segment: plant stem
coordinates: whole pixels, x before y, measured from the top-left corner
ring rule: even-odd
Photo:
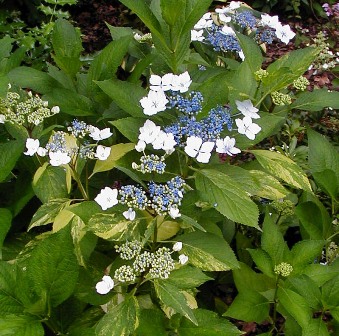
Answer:
[[[85,200],[89,200],[88,194],[87,193],[84,187],[81,182],[80,178],[74,167],[71,164],[70,166],[73,173],[73,176],[75,180],[77,183],[79,189],[84,199]]]
[[[277,331],[276,326],[277,308],[277,298],[278,284],[280,277],[280,275],[278,275],[276,282],[276,286],[273,299],[273,323],[272,327],[270,331],[271,333],[274,329],[275,330]]]

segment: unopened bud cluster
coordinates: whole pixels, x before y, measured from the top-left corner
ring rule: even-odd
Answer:
[[[258,69],[260,70],[257,70],[254,74],[257,81],[263,81],[261,80],[269,75],[268,71],[263,69]]]
[[[165,170],[166,166],[165,162],[165,156],[158,157],[160,156],[153,154],[149,155],[143,155],[140,159],[140,165],[139,165],[135,163],[132,164],[132,168],[139,171],[143,173],[150,173],[155,172],[159,174],[163,174]]]
[[[43,122],[44,119],[50,117],[55,114],[59,113],[60,110],[58,106],[55,106],[50,109],[47,101],[43,101],[38,95],[34,95],[30,92],[26,93],[21,97],[18,93],[9,91],[4,99],[0,99],[0,119],[2,123],[7,122],[20,125],[28,126],[29,124],[38,125]]]
[[[274,272],[278,275],[282,275],[280,276],[286,277],[290,275],[293,270],[293,266],[285,262],[282,262],[274,267]]]
[[[291,97],[287,94],[284,94],[276,91],[271,93],[272,100],[275,105],[288,105],[292,103],[292,101]]]
[[[120,254],[121,259],[128,260],[130,260],[134,258],[138,255],[140,254],[142,247],[141,243],[139,241],[135,240],[134,241],[128,242],[125,243],[120,246],[117,245],[115,246],[116,252]]]
[[[335,260],[338,257],[339,253],[338,247],[336,243],[332,241],[329,245],[327,249],[327,259],[331,262]]]
[[[305,76],[300,76],[295,80],[293,81],[293,85],[295,89],[302,91],[305,91],[310,83],[307,78],[303,77]]]

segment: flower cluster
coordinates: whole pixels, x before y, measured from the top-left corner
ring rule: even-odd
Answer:
[[[293,266],[285,262],[281,262],[280,264],[275,266],[274,268],[274,272],[278,275],[285,277],[289,276],[293,270]]]
[[[140,158],[140,165],[139,165],[134,162],[132,164],[132,168],[139,171],[143,173],[148,173],[155,172],[159,174],[163,174],[165,170],[166,165],[164,161],[165,160],[165,156],[158,157],[160,156],[152,154],[150,155],[145,155]]]
[[[135,211],[132,209],[144,210],[147,208],[153,209],[157,213],[161,215],[169,215],[173,218],[179,217],[180,213],[178,208],[181,204],[181,201],[183,197],[185,182],[181,177],[176,176],[165,184],[157,184],[154,182],[148,182],[148,197],[147,194],[141,187],[133,185],[122,186],[120,190],[107,187],[101,190],[94,200],[100,205],[103,210],[110,208],[119,203],[128,206],[129,210],[122,213],[126,219],[134,220],[135,216]]]
[[[243,61],[244,56],[238,40],[236,36],[236,32],[244,33],[251,36],[260,44],[264,43],[271,44],[275,38],[286,44],[295,36],[289,25],[282,25],[277,16],[271,16],[267,14],[262,14],[260,18],[255,16],[255,12],[248,6],[241,2],[235,1],[231,1],[229,5],[224,7],[218,8],[213,12],[205,13],[201,19],[195,24],[194,28],[191,32],[191,40],[200,42],[211,45],[215,51],[230,52],[236,52]]]
[[[36,154],[43,157],[48,155],[50,164],[53,166],[58,166],[70,163],[73,158],[75,161],[78,156],[86,159],[91,159],[106,160],[110,154],[112,148],[99,145],[96,143],[90,143],[90,141],[83,138],[87,135],[94,140],[97,141],[105,139],[111,136],[112,134],[108,128],[101,130],[93,126],[87,124],[82,121],[74,120],[68,128],[69,133],[62,131],[54,132],[51,136],[45,147],[40,146],[40,141],[37,139],[28,138],[26,141],[26,146],[27,150],[24,153],[25,155],[32,156]]]
[[[152,279],[165,279],[169,278],[171,271],[175,270],[176,263],[172,257],[172,253],[181,251],[183,246],[182,242],[177,242],[172,246],[172,251],[166,247],[160,247],[155,252],[143,251],[142,253],[142,246],[140,242],[136,241],[127,242],[119,246],[115,246],[116,251],[119,253],[121,258],[125,260],[130,260],[134,259],[132,266],[128,265],[123,265],[115,270],[114,275],[114,279],[122,283],[129,282],[135,282],[140,275],[147,272],[144,276],[148,276]],[[114,286],[114,280],[109,276],[105,275],[96,285],[96,291],[100,294],[107,294]],[[179,254],[179,264],[183,265],[188,262],[188,257],[184,254]]]
[[[0,98],[0,123],[9,122],[15,124],[22,125],[26,127],[32,127],[29,125],[34,125],[36,126],[42,123],[44,119],[52,116],[60,112],[59,106],[55,106],[51,108],[48,107],[48,102],[43,100],[37,95],[33,95],[31,91],[27,92],[22,98],[18,93],[14,92],[8,91],[5,98]]]
[[[295,80],[293,81],[293,85],[295,89],[302,91],[305,91],[310,83],[307,78],[303,77],[305,76],[300,76]]]
[[[275,105],[288,105],[292,103],[292,99],[290,95],[275,91],[271,93],[272,100]]]

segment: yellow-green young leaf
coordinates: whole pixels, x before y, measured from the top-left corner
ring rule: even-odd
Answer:
[[[25,336],[44,336],[44,330],[40,322],[38,317],[36,317],[29,315],[7,315],[0,318],[0,335],[5,335],[12,336],[10,335]]]
[[[45,225],[52,223],[60,212],[66,207],[70,204],[71,200],[61,198],[63,199],[54,199],[46,203],[41,206],[40,207],[34,215],[32,219],[28,228],[28,230],[32,229],[34,227]]]
[[[76,257],[74,253],[74,248],[70,231],[67,227],[58,232],[47,237],[36,246],[31,253],[28,263],[27,270],[27,274],[31,279],[33,286],[37,293],[48,298],[49,304],[53,307],[57,306],[71,296],[76,285],[78,277],[79,267]]]
[[[160,280],[154,280],[154,286],[157,296],[162,304],[173,309],[176,312],[184,316],[191,321],[197,326],[197,321],[192,310],[188,305],[186,298],[179,290],[177,287],[167,282]]]
[[[182,252],[189,257],[189,263],[190,263],[204,271],[224,271],[240,267],[233,251],[226,241],[220,237],[208,232],[197,231],[180,236],[180,239],[183,243],[183,247]]]
[[[116,165],[119,159],[123,157],[126,154],[135,148],[135,144],[131,143],[123,143],[111,146],[111,151],[109,157],[105,160],[97,160],[93,170],[92,176],[96,173],[106,171],[113,169]]]
[[[269,312],[270,304],[269,300],[257,292],[248,288],[247,290],[238,294],[233,302],[229,308],[223,316],[227,316],[247,322],[256,321],[254,322],[260,323],[269,317]]]
[[[74,213],[66,209],[63,209],[58,213],[53,222],[53,231],[54,233],[60,230],[69,224],[69,223],[75,215]]]
[[[133,335],[135,330],[138,326],[139,322],[139,307],[138,302],[135,296],[129,296],[122,302],[118,305],[112,308],[99,322],[95,330],[97,336],[126,336]]]
[[[197,190],[200,192],[202,197],[212,205],[215,209],[228,218],[236,222],[246,225],[258,228],[258,220],[259,212],[255,203],[251,200],[246,191],[239,187],[238,183],[234,182],[230,177],[223,173],[213,169],[203,169],[195,174],[196,186]]]
[[[32,185],[35,193],[40,200],[45,203],[53,199],[67,198],[68,194],[66,179],[66,174],[65,170],[61,167],[56,167],[48,165],[48,163],[46,163],[37,170],[34,176]]]
[[[201,336],[221,336],[219,335],[236,336],[244,334],[234,325],[226,319],[219,317],[217,313],[208,310],[200,309],[196,309],[195,314],[198,324],[199,325],[194,325],[189,320],[183,319],[178,329],[178,336],[190,336],[194,335]]]
[[[178,222],[166,220],[165,222],[163,216],[158,216],[157,225],[158,228],[157,233],[157,241],[161,241],[166,240],[172,237],[177,234],[177,232],[180,230],[180,226]]]
[[[11,226],[12,220],[12,214],[9,209],[4,208],[0,208],[0,261],[2,258],[2,246],[5,238]]]
[[[283,287],[278,288],[277,296],[280,303],[283,307],[298,323],[303,329],[309,324],[312,317],[312,313],[311,309],[306,301],[302,296],[291,290]]]
[[[330,336],[326,325],[322,320],[321,318],[317,318],[309,321],[309,323],[306,327],[302,329],[302,336],[308,336],[312,335],[323,336]]]
[[[259,187],[256,191],[255,194],[260,197],[272,200],[277,200],[285,197],[290,192],[285,188],[283,187],[279,181],[272,176],[262,171],[256,170],[255,170],[248,171],[257,183],[258,183]]]
[[[301,189],[312,192],[310,184],[306,175],[300,167],[293,161],[287,157],[279,153],[265,150],[252,150],[251,153],[253,153],[260,164],[263,168],[276,177],[280,178],[288,184],[296,188]]]

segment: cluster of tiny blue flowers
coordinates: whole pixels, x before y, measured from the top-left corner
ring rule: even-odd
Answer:
[[[74,119],[71,123],[71,125],[67,128],[69,132],[71,132],[74,137],[79,138],[81,138],[88,134],[90,132],[89,129],[89,125],[87,125],[84,121],[80,121],[76,119]]]
[[[135,208],[141,210],[143,210],[148,206],[149,202],[146,194],[144,190],[141,188],[134,185],[125,185],[127,186],[122,186],[119,191],[120,198],[119,202],[122,204],[126,204],[129,208]]]
[[[240,27],[244,28],[248,28],[253,29],[256,25],[257,21],[256,19],[250,11],[241,11],[243,12],[238,12],[233,16],[235,23],[237,23]]]
[[[239,43],[235,35],[230,34],[226,34],[222,32],[222,27],[218,26],[213,23],[212,26],[206,29],[207,34],[206,39],[212,46],[215,51],[224,51],[222,52],[233,51],[240,52],[241,48]]]
[[[264,28],[258,29],[256,32],[255,38],[260,44],[263,43],[271,44],[272,43],[274,38],[275,38],[275,32],[272,28],[266,27]]]
[[[64,153],[68,152],[67,151],[66,144],[66,138],[65,140],[66,133],[62,131],[56,131],[51,137],[49,141],[46,145],[46,150],[48,151],[55,152],[60,151]]]
[[[173,95],[169,98],[171,106],[172,107],[176,107],[179,111],[184,113],[187,115],[194,115],[200,112],[202,108],[203,97],[201,93],[202,92],[193,91],[188,94],[188,97],[185,97],[179,93],[173,92]]]
[[[132,166],[134,170],[135,169],[143,173],[148,173],[155,172],[159,174],[163,174],[165,170],[166,166],[166,163],[164,162],[165,158],[164,156],[159,157],[158,155],[152,154],[150,155],[143,155],[140,159],[140,165],[137,165],[135,162]]]
[[[193,116],[189,116],[185,115],[178,118],[178,122],[173,124],[169,126],[164,129],[166,133],[172,133],[176,142],[181,146],[184,146],[186,143],[186,138],[190,136],[195,136],[199,137],[204,141],[214,141],[219,138],[221,133],[226,126],[229,131],[233,130],[232,129],[232,121],[229,108],[227,107],[217,106],[217,107],[209,111],[208,116],[198,121]]]
[[[152,181],[148,185],[150,196],[152,199],[150,206],[160,215],[164,215],[169,212],[174,205],[176,207],[180,205],[183,197],[185,182],[181,177],[177,176],[166,182],[166,184],[158,184]]]

